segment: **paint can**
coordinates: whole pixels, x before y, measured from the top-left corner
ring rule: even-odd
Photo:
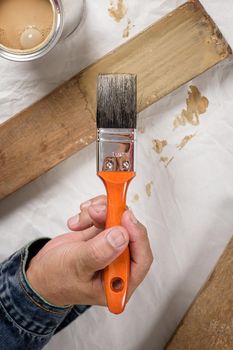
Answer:
[[[84,9],[84,0],[48,0],[52,8],[53,18],[53,22],[51,30],[46,38],[38,45],[32,48],[28,49],[14,49],[2,44],[0,40],[0,57],[10,60],[15,61],[22,62],[35,60],[43,56],[49,52],[60,40],[64,40],[77,30],[83,17]],[[35,30],[31,24],[29,31]]]

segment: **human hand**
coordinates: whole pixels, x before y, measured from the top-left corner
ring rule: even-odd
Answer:
[[[106,196],[100,196],[83,203],[80,207],[80,214],[73,217],[68,220],[68,226],[71,231],[78,231],[61,235],[53,239],[46,244],[31,261],[26,273],[30,284],[42,297],[50,303],[60,306],[72,304],[99,305],[106,305],[106,301],[104,287],[101,276],[101,271],[118,257],[126,248],[129,244],[131,259],[129,286],[127,301],[134,291],[143,280],[147,273],[153,261],[153,257],[148,238],[146,229],[134,216],[131,210],[126,210],[122,217],[122,225],[104,230],[107,209],[106,204]]]

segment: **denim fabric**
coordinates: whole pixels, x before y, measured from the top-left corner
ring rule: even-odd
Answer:
[[[42,239],[34,242],[12,255],[11,257],[0,264],[0,350],[37,350],[41,349],[46,345],[53,335],[66,326],[86,310],[90,306],[83,306],[77,305],[73,306],[59,307],[48,303],[35,292],[28,283],[25,272],[26,267],[31,258],[47,243],[49,239]]]

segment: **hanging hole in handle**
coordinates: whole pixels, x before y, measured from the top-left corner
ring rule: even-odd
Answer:
[[[114,292],[118,292],[122,291],[124,287],[124,283],[123,279],[119,277],[116,277],[112,279],[111,282],[111,288]]]

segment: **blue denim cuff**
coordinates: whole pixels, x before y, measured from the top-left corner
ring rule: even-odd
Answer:
[[[5,315],[9,321],[19,328],[35,335],[51,337],[67,315],[71,310],[73,306],[61,307],[49,304],[44,300],[32,289],[27,280],[25,272],[28,259],[36,250],[40,250],[50,239],[40,239],[30,244],[20,251],[16,253],[0,265],[0,302]]]

